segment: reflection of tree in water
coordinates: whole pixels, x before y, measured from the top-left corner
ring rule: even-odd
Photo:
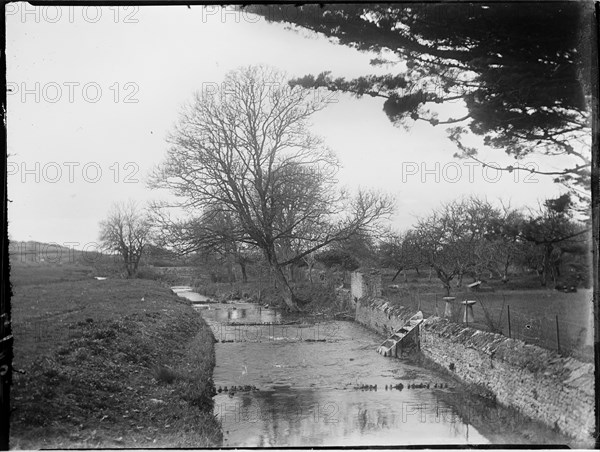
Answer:
[[[361,434],[363,434],[366,428],[367,424],[367,414],[368,410],[364,408],[360,407],[358,409],[358,413],[357,417],[358,421],[358,427]]]
[[[284,445],[294,445],[308,440],[312,445],[322,430],[320,424],[323,420],[319,409],[318,392],[310,391],[293,391],[298,393],[294,396],[292,392],[260,392],[254,394],[255,400],[259,407],[262,426],[261,442],[263,446]],[[308,430],[308,439],[304,433]]]
[[[369,420],[369,413],[367,408],[368,404],[362,404],[358,406],[357,419],[357,427],[362,436],[370,431],[377,431],[389,428],[394,425],[394,421],[395,417],[394,413],[384,409],[378,409],[373,412],[373,409],[371,412],[371,423]],[[350,433],[354,433],[351,430]]]
[[[437,396],[440,402],[440,407],[447,406],[443,421],[455,426],[454,431],[457,435],[460,427],[464,425],[461,433],[466,439],[469,432],[467,426],[471,426],[493,443],[503,444],[532,444],[536,443],[553,444],[570,444],[568,438],[553,431],[539,422],[532,420],[512,409],[500,405],[492,401],[466,391],[456,393],[439,392]]]
[[[449,430],[454,437],[463,439],[468,443],[468,430],[471,414],[471,407],[473,400],[469,395],[461,392],[452,394],[454,403],[449,403],[445,400],[441,399],[448,394],[442,392],[435,398],[436,408],[436,421],[444,424],[448,426]]]
[[[377,426],[381,429],[389,429],[390,424],[389,419],[389,413],[386,411],[379,409],[376,412],[377,422]],[[394,419],[395,417],[393,413],[392,414],[392,426],[394,423]]]

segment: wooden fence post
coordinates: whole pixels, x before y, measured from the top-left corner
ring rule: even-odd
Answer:
[[[556,324],[556,331],[557,345],[558,351],[560,354],[560,341],[559,330],[559,326],[558,315],[555,316]]]

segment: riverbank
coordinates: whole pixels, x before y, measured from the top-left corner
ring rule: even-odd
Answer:
[[[63,277],[37,284],[35,271],[32,267],[30,279],[19,277],[12,300],[14,344],[14,369],[11,396],[11,448],[22,449],[53,448],[106,448],[201,447],[220,446],[222,439],[221,428],[213,413],[213,391],[212,373],[215,365],[214,337],[201,316],[184,300],[156,281],[140,280],[95,280],[82,272],[79,280]]]
[[[192,286],[192,291],[207,297],[218,303],[244,302],[279,309],[284,313],[288,310],[279,291],[270,285],[254,281],[253,282],[217,283],[203,284]],[[300,316],[330,318],[336,318],[342,320],[354,320],[354,307],[340,305],[335,288],[330,284],[324,284],[317,282],[311,283],[306,281],[299,283],[293,284],[294,290],[300,312],[291,314],[293,318]]]

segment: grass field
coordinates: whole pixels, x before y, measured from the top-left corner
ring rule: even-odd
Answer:
[[[220,427],[212,412],[214,350],[212,333],[199,314],[158,282],[139,279],[133,280],[111,279],[100,281],[92,278],[95,268],[75,264],[53,265],[23,265],[17,262],[12,268],[11,279],[13,286],[12,310],[15,358],[11,399],[11,448],[19,448],[194,447],[219,446],[222,438]]]

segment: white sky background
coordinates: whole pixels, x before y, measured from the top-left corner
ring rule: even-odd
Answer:
[[[291,77],[331,70],[334,76],[352,77],[389,71],[368,65],[374,56],[337,45],[311,33],[287,30],[283,24],[271,24],[256,16],[194,6],[142,7],[136,10],[131,7],[35,7],[21,3],[7,5],[7,83],[14,92],[8,94],[9,209],[9,232],[11,239],[83,244],[98,241],[98,222],[103,219],[114,201],[133,199],[142,203],[162,196],[146,187],[146,173],[164,158],[167,147],[165,137],[174,125],[182,105],[205,83],[221,83],[225,73],[242,65],[266,63],[287,72]],[[479,194],[491,200],[501,198],[515,206],[536,206],[538,201],[564,191],[548,177],[536,176],[528,183],[523,172],[497,174],[474,165],[471,176],[465,163],[451,157],[457,150],[446,137],[445,128],[419,123],[408,132],[391,124],[382,109],[384,99],[370,98],[357,99],[337,93],[326,109],[313,117],[313,129],[338,156],[343,166],[338,178],[349,188],[374,187],[397,196],[397,212],[393,220],[395,227],[405,229],[441,203],[464,195]],[[504,165],[514,162],[500,150],[482,151],[481,158]],[[560,168],[565,161],[554,159],[537,162],[545,170]],[[460,104],[451,104],[444,109],[453,117],[463,116]],[[93,102],[97,85],[103,90],[97,102]],[[401,176],[403,167],[419,173]],[[420,172],[423,167],[434,171],[427,175]],[[31,91],[23,99],[23,88]],[[73,100],[68,98],[71,83]],[[31,173],[23,173],[23,164]],[[456,168],[463,169],[458,178]]]

